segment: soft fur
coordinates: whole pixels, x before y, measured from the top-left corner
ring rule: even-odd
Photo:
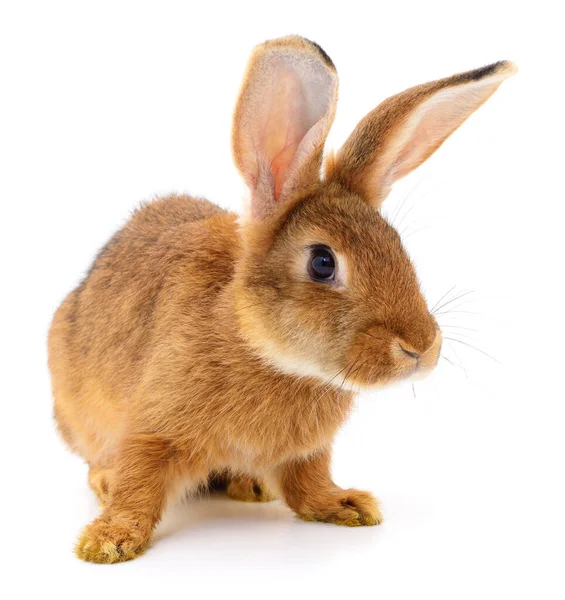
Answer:
[[[315,43],[293,36],[259,45],[252,55],[235,113],[233,142],[236,163],[250,189],[250,204],[243,219],[204,200],[175,195],[143,205],[100,252],[84,281],[67,296],[55,315],[49,336],[49,356],[57,423],[64,439],[90,466],[89,482],[104,506],[102,514],[82,532],[76,551],[83,560],[107,563],[131,559],[145,550],[168,498],[186,487],[223,486],[231,498],[267,501],[278,495],[303,519],[353,526],[378,524],[382,518],[376,500],[367,492],[340,489],[330,478],[331,441],[349,413],[355,392],[433,369],[441,348],[441,334],[420,292],[416,275],[396,232],[377,211],[393,182],[423,162],[515,69],[506,62],[414,88],[389,99],[364,118],[341,150],[327,161],[325,178],[320,178],[323,146],[333,119],[337,97],[337,75],[332,61]],[[328,283],[311,281],[306,266],[312,244],[326,244],[336,253],[339,277]]]

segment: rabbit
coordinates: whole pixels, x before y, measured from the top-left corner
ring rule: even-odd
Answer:
[[[296,35],[258,44],[251,55],[235,109],[232,136],[234,162],[250,192],[242,217],[203,199],[174,195],[143,204],[101,250],[82,283],[63,300],[55,315],[47,338],[55,417],[62,438],[89,464],[89,483],[103,505],[101,515],[84,529],[74,550],[80,559],[100,563],[123,562],[144,553],[168,501],[183,491],[223,485],[231,498],[250,501],[283,500],[301,519],[350,526],[372,526],[383,521],[378,502],[370,492],[340,488],[330,477],[332,440],[350,412],[356,393],[431,372],[438,360],[443,336],[421,293],[415,270],[396,232],[379,211],[393,183],[424,162],[517,68],[507,61],[417,86],[387,99],[363,118],[338,152],[324,155],[324,144],[334,118],[339,85],[334,63],[319,45]]]

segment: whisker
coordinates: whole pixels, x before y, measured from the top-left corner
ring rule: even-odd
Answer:
[[[412,212],[416,205],[417,204],[413,204],[404,214],[396,227],[394,228],[399,229],[402,224],[407,216]]]
[[[424,198],[428,197],[431,193],[436,191],[438,188],[441,189],[441,186],[438,186],[436,185],[428,190],[418,197],[418,201],[421,202]]]
[[[473,342],[479,343],[481,342],[474,337],[464,333],[458,332],[450,332],[448,333],[452,333],[455,335],[459,335],[457,336],[463,337]]]
[[[436,311],[440,311],[443,308],[470,294],[474,293],[474,290],[470,290],[460,294],[453,298],[445,302],[438,307],[433,309],[435,310],[432,313]]]
[[[317,397],[313,402],[315,401],[316,402],[323,397],[324,394],[330,387],[331,389],[331,385],[336,378],[350,365],[347,364],[342,368],[334,375],[323,385],[319,395]],[[309,404],[306,408],[310,406]]]
[[[436,309],[438,312],[435,314],[448,314],[451,310],[455,311],[461,308],[474,301],[472,298],[470,298],[459,302],[459,303],[447,308],[447,312],[443,312],[443,306],[440,311],[440,309]]]
[[[455,313],[459,313],[472,314],[485,317],[485,315],[481,313],[474,311],[462,310],[452,309],[448,309],[450,310],[435,313],[435,315],[433,316],[448,314]]]
[[[392,217],[391,226],[395,227],[394,223],[399,215],[406,201],[410,198],[413,193],[424,180],[425,176],[423,176],[412,188],[402,201]]]
[[[465,374],[468,378],[468,374],[467,371],[461,364],[457,364],[452,361],[448,358],[446,356],[442,355],[442,358],[448,362],[448,363],[454,367],[456,367],[464,371]]]
[[[453,353],[457,359],[462,368],[464,368],[464,364],[459,354],[449,341],[446,341],[450,349]],[[465,373],[467,374],[467,372],[465,369]]]
[[[432,314],[436,308],[448,294],[452,292],[456,287],[456,285],[455,285],[452,287],[445,293],[441,297],[434,305],[430,311]]]
[[[369,357],[359,365],[357,369],[351,373],[348,377],[350,376],[352,377],[358,373],[363,367],[365,365],[373,358],[371,357]],[[344,380],[344,382],[346,378],[347,379],[346,377]]]
[[[462,329],[471,331],[478,332],[478,329],[452,324],[440,324],[440,328],[443,329],[444,327],[451,328]]]
[[[356,359],[355,363],[352,365],[351,369],[349,369],[343,378],[342,382],[339,387],[339,389],[342,389],[344,384],[347,379],[352,373],[353,368],[355,367],[364,351],[365,350],[362,350]],[[359,368],[360,368],[368,361],[364,361]],[[359,370],[358,369],[354,371],[356,372],[355,373]]]
[[[312,411],[316,407],[321,399],[331,391],[331,385],[336,378],[344,371],[349,367],[349,369],[344,378],[341,385],[340,384],[339,389],[341,389],[350,371],[355,365],[361,356],[364,350],[362,350],[356,358],[352,365],[347,364],[342,368],[324,384],[321,391],[316,398],[309,403],[301,412],[303,413],[307,408],[312,407]]]
[[[424,226],[419,228],[404,235],[404,233],[401,234],[402,239],[405,240],[414,235],[424,230],[429,229],[433,229],[432,227],[428,226]]]
[[[495,362],[500,365],[502,363],[495,358],[486,352],[467,342],[453,338],[447,337],[443,338],[451,341],[456,342],[469,347],[483,354]]]

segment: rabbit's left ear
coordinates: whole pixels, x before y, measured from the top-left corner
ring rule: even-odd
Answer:
[[[503,61],[479,69],[417,86],[389,98],[363,118],[335,157],[329,157],[326,166],[326,179],[335,179],[363,196],[378,208],[388,194],[393,183],[413,170],[423,162],[478,108],[489,98],[504,80],[515,73],[517,69],[513,62]]]
[[[337,98],[338,79],[334,65],[325,52],[316,44],[298,36],[290,36],[266,42],[256,47],[250,59],[234,115],[232,142],[235,163],[251,191],[251,218],[260,220],[269,215],[296,190],[319,181],[324,144],[334,117]]]

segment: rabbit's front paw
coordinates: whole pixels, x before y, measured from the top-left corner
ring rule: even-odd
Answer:
[[[309,507],[300,512],[298,516],[305,521],[318,521],[353,527],[356,526],[366,526],[377,525],[381,523],[383,519],[376,499],[371,493],[352,489],[340,490],[337,498],[333,497],[327,506],[323,506]]]
[[[275,497],[265,484],[264,482],[245,476],[237,476],[230,479],[226,492],[229,498],[241,501],[254,502],[268,502],[274,500]]]
[[[79,558],[87,562],[102,563],[112,563],[128,561],[142,554],[149,544],[150,536],[140,528],[133,526],[125,520],[107,520],[101,517],[86,527],[80,536],[74,551]]]

